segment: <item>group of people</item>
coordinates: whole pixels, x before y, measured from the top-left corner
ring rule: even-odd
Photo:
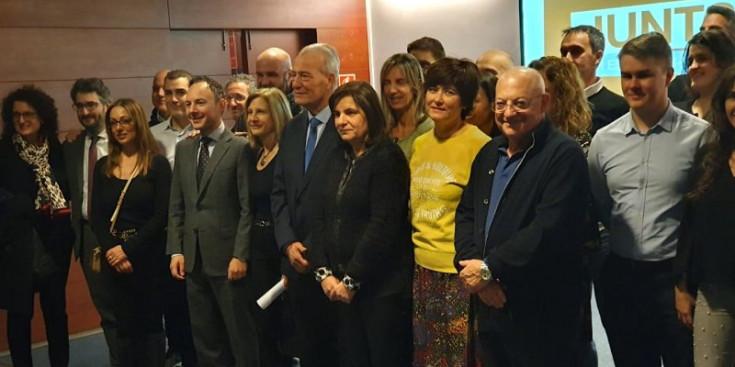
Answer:
[[[296,357],[301,366],[597,366],[589,306],[593,288],[617,366],[732,366],[735,359],[735,235],[726,226],[735,200],[726,190],[735,186],[735,12],[713,5],[686,49],[687,76],[674,78],[669,42],[657,32],[630,39],[619,52],[622,97],[605,88],[595,72],[604,52],[604,34],[590,25],[564,29],[558,56],[547,56],[519,68],[505,51],[489,50],[475,62],[446,56],[440,42],[426,36],[384,61],[377,89],[360,80],[339,86],[339,55],[328,43],[305,46],[293,61],[283,49],[267,49],[256,60],[256,76],[236,75],[226,84],[182,70],[161,71],[154,77],[150,120],[139,103],[126,97],[113,101],[102,79],[77,79],[69,94],[83,131],[62,144],[58,139],[57,111],[52,98],[35,86],[24,86],[6,95],[2,105],[3,133],[0,141],[1,305],[8,309],[8,333],[14,366],[31,366],[30,333],[34,293],[40,293],[52,366],[68,366],[69,352],[64,293],[72,248],[81,265],[102,324],[112,366],[163,366],[174,357],[187,366],[291,366]],[[256,299],[282,280],[287,292],[264,310],[256,305]],[[228,109],[236,124],[229,130],[222,119]]]

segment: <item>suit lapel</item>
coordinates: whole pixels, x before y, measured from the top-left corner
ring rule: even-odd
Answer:
[[[84,187],[84,164],[85,156],[84,147],[87,135],[84,131],[72,145],[73,151],[72,157],[76,160],[73,163],[73,178],[78,184],[75,189],[80,200],[82,200]],[[80,201],[79,205],[80,209],[82,204]]]
[[[219,140],[215,144],[212,154],[207,163],[205,169],[199,189],[199,197],[200,199],[207,186],[218,164],[229,149],[231,145],[231,141],[234,136],[229,130],[225,129]]]

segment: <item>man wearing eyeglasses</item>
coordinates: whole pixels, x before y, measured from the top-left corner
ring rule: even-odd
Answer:
[[[234,74],[226,84],[225,89],[227,104],[227,108],[235,122],[232,131],[236,133],[246,133],[246,110],[245,105],[249,94],[257,89],[257,84],[255,78],[247,74]]]
[[[98,243],[89,225],[92,179],[96,161],[107,155],[108,138],[105,129],[105,116],[111,100],[110,91],[100,78],[83,78],[75,81],[70,93],[73,102],[72,106],[84,131],[73,141],[65,143],[63,147],[65,163],[71,191],[72,223],[76,236],[74,247],[76,257],[81,263],[93,302],[101,318],[101,325],[108,345],[111,366],[117,366],[117,328],[111,304],[103,276],[91,270],[91,253]]]
[[[582,244],[585,238],[585,216],[589,194],[589,179],[584,155],[578,143],[555,128],[545,116],[550,106],[550,97],[545,91],[544,79],[536,70],[518,66],[503,74],[498,81],[493,107],[496,120],[504,134],[484,146],[473,162],[470,178],[456,212],[455,261],[462,282],[473,295],[473,304],[477,317],[483,366],[569,366],[575,364],[583,291]]]

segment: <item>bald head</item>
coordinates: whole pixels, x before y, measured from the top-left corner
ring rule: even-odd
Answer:
[[[169,116],[165,102],[164,83],[167,73],[171,70],[165,69],[167,70],[161,70],[156,73],[153,79],[152,88],[152,92],[151,96],[153,107],[157,110],[160,117],[167,118]]]
[[[259,88],[274,87],[280,89],[285,93],[290,93],[290,82],[288,74],[292,67],[290,55],[285,50],[278,48],[269,48],[261,53],[256,60],[256,71],[257,83]]]
[[[514,67],[500,76],[496,88],[495,112],[496,120],[504,135],[508,138],[509,144],[515,144],[521,147],[526,144],[531,133],[541,122],[550,106],[550,96],[545,93],[544,79],[538,71],[525,67]]]
[[[501,74],[515,66],[511,56],[507,52],[500,50],[489,50],[482,54],[477,60],[476,64],[481,72],[489,72],[495,75]]]

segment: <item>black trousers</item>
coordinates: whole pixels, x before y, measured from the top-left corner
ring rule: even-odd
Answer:
[[[579,334],[582,316],[583,292],[583,285],[581,279],[579,284],[560,289],[545,289],[514,291],[506,291],[507,303],[503,309],[490,308],[477,298],[473,297],[474,306],[477,312],[479,328],[480,359],[484,367],[552,367],[557,366],[562,367],[575,366],[579,344]]]
[[[406,367],[411,365],[412,355],[412,341],[411,301],[410,296],[403,294],[397,294],[376,298],[360,299],[359,290],[352,303],[332,302],[340,357],[340,367]]]
[[[693,342],[691,332],[678,320],[675,308],[673,264],[671,260],[647,263],[625,259],[612,253],[605,259],[598,287],[602,294],[600,311],[616,366],[621,367],[633,366],[637,367],[660,366],[662,360],[666,367],[677,366],[688,367],[693,365]]]
[[[291,303],[292,310],[294,315],[297,335],[295,345],[296,356],[300,359],[301,367],[339,367],[338,351],[335,331],[329,313],[330,305],[320,286],[315,280],[311,273],[288,277],[288,299]]]
[[[194,367],[198,366],[192,335],[185,281],[178,280],[169,275],[162,281],[161,293],[163,297],[163,308],[165,324],[165,331],[168,342],[169,352],[177,353],[181,356],[183,367]]]
[[[44,320],[48,345],[48,353],[51,367],[66,367],[69,363],[69,350],[68,327],[66,308],[66,285],[68,276],[71,251],[71,246],[62,254],[53,254],[57,268],[55,272],[43,279],[33,279],[34,292],[39,293],[40,302]],[[7,317],[7,333],[13,366],[18,367],[32,367],[31,346],[31,320],[33,316],[32,309],[27,312],[8,312]]]

